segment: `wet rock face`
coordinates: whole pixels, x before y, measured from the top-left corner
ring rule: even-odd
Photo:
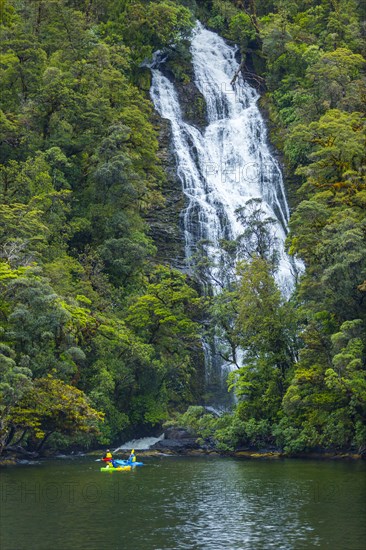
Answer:
[[[184,237],[181,225],[181,212],[184,210],[186,202],[182,189],[181,183],[176,173],[176,164],[174,150],[172,145],[171,130],[171,125],[169,121],[160,117],[156,112],[153,118],[153,122],[158,131],[159,149],[158,155],[160,159],[167,178],[162,182],[161,189],[162,194],[165,200],[165,204],[156,208],[150,212],[146,220],[150,228],[149,232],[158,250],[157,255],[158,260],[164,263],[168,263],[178,269],[184,269],[185,264]]]
[[[183,453],[192,450],[199,449],[200,448],[198,444],[194,438],[186,438],[184,439],[165,439],[155,444],[151,449],[155,449],[162,452],[167,451],[171,451],[179,453]]]
[[[176,83],[176,89],[177,89],[184,120],[193,126],[197,127],[202,132],[204,131],[207,125],[207,113],[205,100],[203,96],[192,81],[185,84],[181,83]]]
[[[183,120],[203,132],[208,125],[207,107],[204,97],[195,84],[195,74],[192,61],[191,42],[185,39],[177,48],[172,48],[166,58],[166,62],[158,68],[174,85],[177,93],[182,114]]]
[[[202,132],[204,131],[207,125],[207,109],[205,99],[194,83],[194,76],[192,66],[186,67],[186,79],[177,79],[169,66],[169,61],[167,65],[160,67],[161,72],[171,81],[174,82],[175,88],[178,94],[179,101],[184,121],[197,128]]]
[[[182,427],[170,427],[165,430],[164,439],[160,440],[151,448],[163,452],[170,452],[174,454],[189,454],[196,451],[205,452],[214,450],[215,447],[214,442],[206,440],[203,444],[197,441],[197,434],[193,433],[193,432]]]
[[[184,428],[176,427],[172,427],[165,430],[165,436],[163,441],[166,439],[170,440],[174,439],[175,440],[183,440],[192,439],[193,435],[193,434]]]

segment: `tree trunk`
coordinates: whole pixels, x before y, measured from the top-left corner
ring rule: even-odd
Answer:
[[[26,450],[21,447],[20,445],[16,446],[9,446],[5,447],[5,450],[8,451],[18,454],[24,455],[25,456],[29,458],[34,458],[38,457],[39,453],[37,452],[26,451]]]
[[[19,445],[24,438],[27,432],[28,432],[28,428],[27,428],[23,430],[22,434],[18,440],[14,443],[14,446]]]
[[[44,436],[44,437],[37,448],[37,452],[40,453],[43,448],[44,445],[50,436],[52,435],[53,431],[49,432]]]
[[[15,429],[16,428],[12,427],[9,432],[7,436],[6,437],[4,446],[7,447],[11,442],[15,434]]]

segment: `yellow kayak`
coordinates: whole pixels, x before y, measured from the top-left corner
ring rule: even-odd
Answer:
[[[120,466],[116,467],[102,467],[101,466],[100,471],[104,472],[123,471],[128,471],[132,469],[132,467],[130,466]]]

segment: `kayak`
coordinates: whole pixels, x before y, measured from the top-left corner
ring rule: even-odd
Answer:
[[[121,471],[129,471],[133,468],[130,466],[119,466],[117,467],[102,467],[101,466],[100,471],[104,472]]]
[[[139,462],[130,462],[127,460],[118,460],[114,459],[114,462],[121,466],[130,466],[134,467],[137,466],[141,466],[145,463]]]

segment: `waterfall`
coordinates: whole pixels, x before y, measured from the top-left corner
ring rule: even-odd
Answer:
[[[155,444],[164,439],[164,434],[160,435],[162,436],[156,437],[146,437],[138,439],[134,439],[126,442],[117,447],[113,452],[117,452],[123,450],[130,451],[131,449],[140,450],[147,450]]]
[[[238,219],[237,210],[242,207],[251,199],[261,199],[261,207],[265,216],[275,219],[271,229],[278,256],[277,281],[285,295],[290,295],[294,285],[294,265],[285,252],[284,245],[289,214],[280,167],[271,154],[267,142],[265,125],[257,105],[259,95],[239,74],[232,84],[233,78],[240,68],[236,58],[237,48],[230,46],[220,37],[197,23],[191,42],[192,61],[196,86],[205,99],[207,107],[207,126],[203,132],[184,121],[175,86],[158,68],[152,68],[152,84],[150,92],[156,109],[161,116],[171,122],[173,144],[176,157],[177,171],[186,199],[186,208],[182,214],[185,240],[185,252],[188,264],[192,267],[197,249],[203,250],[211,265],[205,276],[211,291],[216,294],[225,284],[227,258],[219,243],[222,239],[234,240],[245,231],[243,219]],[[215,355],[215,341],[204,344],[207,371],[223,372],[221,363]]]

